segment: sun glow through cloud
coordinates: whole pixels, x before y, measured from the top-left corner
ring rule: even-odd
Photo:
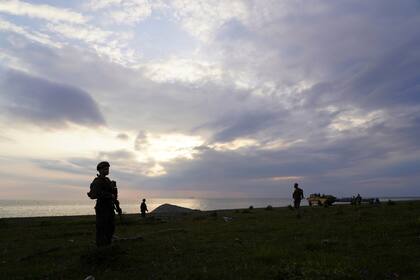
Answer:
[[[195,148],[201,146],[205,141],[199,136],[192,136],[175,133],[176,134],[158,134],[146,133],[143,138],[137,140],[136,147],[137,155],[137,160],[140,162],[147,162],[151,161],[156,162],[167,162],[176,159],[193,159],[198,152]]]

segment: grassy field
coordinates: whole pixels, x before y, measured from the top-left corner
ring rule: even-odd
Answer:
[[[122,222],[117,222],[116,235],[121,238],[142,236],[142,239],[117,241],[110,247],[97,249],[94,244],[94,216],[0,219],[0,279],[83,279],[91,274],[97,279],[420,279],[420,201],[414,202],[401,202],[394,205],[383,204],[379,206],[364,205],[358,206],[343,205],[330,207],[301,208],[299,213],[289,208],[225,210],[195,213],[171,218],[150,218],[143,220],[136,215],[126,215]]]

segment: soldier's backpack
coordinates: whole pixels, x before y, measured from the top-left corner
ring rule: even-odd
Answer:
[[[97,196],[97,189],[94,185],[94,182],[92,182],[90,186],[90,190],[87,194],[90,199],[95,199],[99,198]]]

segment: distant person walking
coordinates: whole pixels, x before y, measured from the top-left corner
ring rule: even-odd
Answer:
[[[113,235],[115,230],[115,216],[114,209],[117,208],[118,213],[122,212],[119,207],[119,203],[117,199],[117,190],[115,181],[111,181],[108,177],[110,164],[104,160],[97,165],[97,170],[99,173],[90,186],[90,192],[86,194],[92,199],[96,199],[96,204],[95,208],[96,216],[96,243],[98,247],[109,245],[111,244]]]
[[[305,198],[304,197],[303,191],[302,189],[298,187],[298,183],[295,183],[294,186],[294,191],[292,197],[293,195],[294,203],[294,208],[297,209],[300,207],[301,199]]]
[[[140,209],[141,215],[144,219],[146,216],[146,212],[148,212],[147,206],[145,202],[146,202],[146,199],[142,199],[142,204],[141,202]]]

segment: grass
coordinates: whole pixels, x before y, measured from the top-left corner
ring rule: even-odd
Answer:
[[[420,279],[420,202],[398,202],[394,205],[383,204],[379,206],[364,205],[360,206],[341,205],[327,208],[319,207],[302,207],[298,213],[287,208],[256,209],[225,210],[196,213],[170,218],[150,218],[143,220],[137,215],[125,215],[123,222],[117,221],[116,235],[122,238],[141,235],[143,239],[118,241],[108,248],[96,248],[94,242],[95,216],[0,219],[0,279],[83,279],[91,274],[98,279],[389,279]],[[226,221],[222,217],[232,217]]]

